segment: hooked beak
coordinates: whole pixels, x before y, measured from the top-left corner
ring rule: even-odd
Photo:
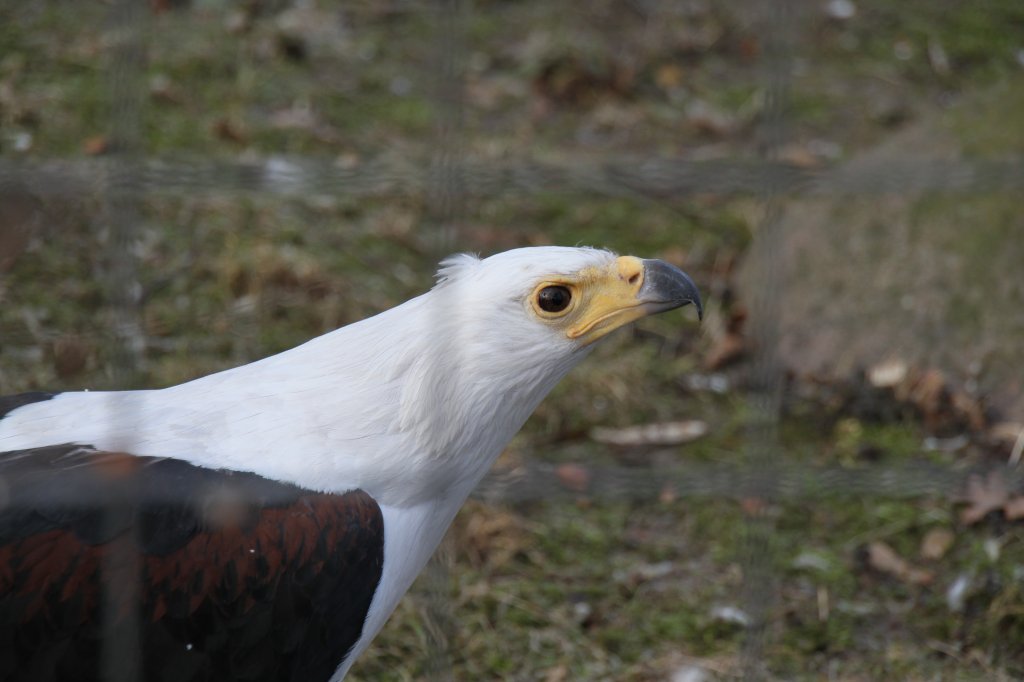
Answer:
[[[703,308],[699,292],[693,280],[682,270],[664,261],[653,259],[642,260],[644,267],[643,284],[637,296],[638,300],[651,307],[651,314],[682,307],[692,303],[696,308],[699,320],[703,319]]]

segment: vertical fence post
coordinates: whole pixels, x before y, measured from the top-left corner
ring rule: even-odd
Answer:
[[[134,246],[140,221],[139,200],[142,187],[138,181],[143,144],[142,115],[144,84],[146,4],[136,0],[117,0],[111,8],[108,27],[110,120],[102,192],[105,238],[101,277],[110,307],[109,380],[114,389],[134,388],[144,359],[145,343],[139,312],[141,293]],[[108,544],[101,564],[102,608],[102,637],[101,670],[107,682],[133,682],[141,679],[142,652],[140,634],[140,558],[136,550],[134,517],[137,495],[131,476],[126,476],[112,499],[105,501],[104,522],[112,538]],[[132,451],[131,428],[140,417],[136,410],[119,411],[111,416],[112,428],[125,439],[117,449]]]
[[[432,253],[440,258],[458,247],[460,226],[465,214],[464,153],[463,69],[465,61],[463,39],[463,0],[434,0],[431,7],[435,29],[432,62],[433,69],[432,100],[436,138],[432,146],[426,181],[426,225]],[[424,623],[428,645],[426,664],[427,678],[433,680],[453,680],[450,641],[456,626],[451,603],[451,572],[454,556],[450,535],[446,535],[424,571]],[[438,333],[444,333],[442,323],[432,326]]]
[[[774,570],[773,526],[764,509],[779,496],[778,482],[771,472],[773,463],[782,461],[778,433],[783,373],[778,354],[779,315],[782,309],[783,274],[783,193],[786,189],[772,171],[786,138],[786,122],[796,14],[796,0],[781,0],[767,5],[763,24],[762,69],[764,100],[763,117],[758,132],[765,171],[761,175],[760,196],[765,210],[755,233],[749,256],[757,282],[749,303],[750,335],[754,349],[750,372],[750,404],[744,457],[748,472],[744,493],[747,513],[741,561],[743,569],[742,600],[749,620],[741,652],[741,667],[743,678],[750,681],[763,680],[768,673],[765,663],[766,640],[770,636],[769,621],[777,580]]]

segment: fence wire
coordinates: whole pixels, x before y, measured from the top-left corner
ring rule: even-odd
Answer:
[[[554,192],[595,197],[678,199],[700,195],[759,197],[769,184],[775,194],[788,198],[889,195],[904,196],[935,192],[972,194],[1005,192],[1024,186],[1024,161],[1017,159],[993,160],[948,160],[927,157],[871,160],[813,168],[770,159],[696,161],[670,158],[606,158],[598,162],[589,159],[487,161],[464,155],[452,158],[453,148],[438,143],[437,154],[396,158],[390,154],[356,164],[306,157],[276,156],[256,161],[230,161],[203,159],[145,158],[130,169],[105,159],[41,160],[0,158],[0,183],[30,187],[32,193],[41,197],[86,198],[97,193],[97,178],[106,177],[111,182],[129,181],[139,192],[160,197],[215,197],[234,194],[253,197],[285,198],[318,197],[358,198],[435,196],[437,201],[526,196]]]
[[[110,141],[112,154],[102,174],[102,209],[106,234],[100,277],[111,305],[111,383],[115,386],[135,385],[146,345],[139,310],[141,293],[134,247],[141,214],[139,207],[144,191],[137,182],[142,136],[142,111],[144,92],[146,8],[133,0],[116,0],[111,7],[109,35],[112,46],[109,65]],[[136,550],[138,527],[130,523],[128,533],[118,533],[135,508],[138,494],[130,477],[121,483],[115,496],[99,505],[104,511],[104,522],[113,538],[103,561],[101,587],[101,619],[103,628],[101,666],[104,678],[113,682],[133,682],[142,678],[142,652],[140,607],[142,592],[142,561]],[[111,423],[119,433],[132,433],[127,426],[136,422],[138,415],[133,409],[111,414]],[[124,442],[120,449],[130,453],[136,443]]]
[[[464,104],[462,69],[466,59],[463,36],[463,3],[459,0],[437,0],[432,13],[435,27],[432,102],[435,122],[436,138],[425,181],[427,229],[432,233],[435,260],[449,253],[459,241],[458,232],[466,211],[466,199],[464,163]],[[451,571],[454,559],[450,537],[446,537],[427,565],[423,580],[425,597],[422,615],[427,636],[426,671],[430,679],[445,681],[454,679],[450,644],[457,625],[451,604]],[[434,328],[443,329],[443,321],[439,320]]]
[[[775,174],[765,174],[758,193],[763,206],[763,217],[756,230],[750,250],[751,267],[758,285],[750,302],[750,333],[755,349],[751,360],[750,409],[744,458],[755,475],[743,478],[745,496],[769,502],[779,494],[774,480],[766,474],[770,463],[778,460],[780,452],[777,427],[780,414],[783,371],[778,353],[779,325],[783,286],[782,242],[784,226],[783,186]],[[776,592],[770,558],[774,552],[771,520],[758,510],[747,515],[742,554],[739,558],[743,573],[741,601],[749,619],[741,652],[740,670],[744,679],[756,681],[765,679],[767,674],[765,650],[772,599]],[[762,157],[769,162],[776,161],[787,140],[787,118],[796,26],[800,20],[796,14],[801,5],[793,0],[784,0],[764,6],[763,30],[766,37],[762,73],[765,83],[765,110],[758,131]]]
[[[786,457],[777,439],[782,371],[777,353],[780,281],[785,267],[780,251],[787,201],[795,197],[1004,191],[1024,187],[1024,160],[953,160],[923,157],[806,167],[782,161],[779,152],[786,143],[793,46],[807,4],[791,0],[766,5],[761,21],[766,40],[762,75],[767,104],[758,130],[762,155],[752,159],[699,161],[672,157],[633,157],[610,155],[596,159],[561,158],[493,161],[476,158],[466,150],[462,82],[467,52],[463,38],[468,10],[459,0],[440,0],[430,5],[403,5],[395,11],[429,12],[435,32],[433,100],[436,138],[421,157],[387,154],[354,164],[294,155],[242,161],[201,158],[143,158],[140,154],[146,8],[133,0],[117,0],[111,7],[112,62],[109,70],[113,153],[104,159],[0,159],[0,186],[22,185],[39,197],[104,197],[107,251],[104,281],[114,311],[115,385],[131,384],[145,344],[138,318],[138,285],[133,243],[142,197],[250,195],[273,199],[320,196],[365,197],[424,196],[437,256],[456,245],[469,198],[565,192],[591,197],[628,197],[658,200],[703,195],[748,195],[762,202],[763,214],[751,252],[759,287],[750,307],[751,335],[756,349],[751,368],[750,416],[745,455],[739,464],[688,464],[685,470],[590,467],[584,491],[560,484],[555,466],[529,461],[516,469],[493,473],[477,488],[476,497],[491,503],[585,497],[593,499],[650,499],[668,490],[677,498],[726,497],[769,501],[869,495],[898,498],[958,493],[972,477],[987,473],[922,463],[854,468],[814,466]],[[772,551],[772,520],[756,514],[749,516],[743,565],[743,608],[752,616],[740,664],[744,680],[764,679],[766,624],[774,577],[767,557]],[[435,679],[453,678],[447,644],[457,623],[448,600],[452,551],[446,544],[427,570],[426,628],[430,647],[427,668]],[[129,625],[105,636],[105,669],[110,680],[138,680],[137,638]],[[138,582],[125,575],[108,582],[107,609],[133,602]],[[1021,471],[1012,468],[1001,472],[1011,487],[1024,485]],[[131,539],[124,539],[124,554],[130,554]],[[109,514],[118,515],[119,505],[111,504]]]

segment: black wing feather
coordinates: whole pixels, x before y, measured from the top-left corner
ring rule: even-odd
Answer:
[[[131,542],[138,563],[141,670],[146,680],[328,680],[358,639],[383,568],[383,519],[378,505],[359,489],[340,495],[318,493],[243,472],[206,469],[181,461],[102,452],[72,444],[0,453],[0,478],[9,492],[8,504],[0,511],[0,652],[0,680],[99,680],[102,676],[102,591],[111,589],[111,561],[115,542]]]

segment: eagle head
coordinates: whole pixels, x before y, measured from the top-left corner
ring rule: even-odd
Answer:
[[[486,462],[510,439],[554,385],[589,353],[596,343],[620,327],[645,316],[691,304],[702,314],[701,300],[695,284],[687,274],[666,262],[616,254],[593,248],[533,247],[511,250],[482,259],[464,253],[442,261],[436,286],[415,304],[416,361],[406,367],[401,416],[402,429],[419,434],[421,448],[443,457],[444,453],[487,452]]]
[[[547,346],[552,354],[557,350],[570,353],[585,349],[619,327],[648,315],[693,304],[702,317],[702,305],[697,287],[685,272],[665,261],[617,255],[609,251],[590,248],[551,247],[533,247],[511,250],[483,259],[467,254],[453,256],[442,262],[438,274],[438,284],[432,293],[457,321],[458,326],[493,343],[496,336],[514,340],[515,344],[536,345],[535,351]]]

